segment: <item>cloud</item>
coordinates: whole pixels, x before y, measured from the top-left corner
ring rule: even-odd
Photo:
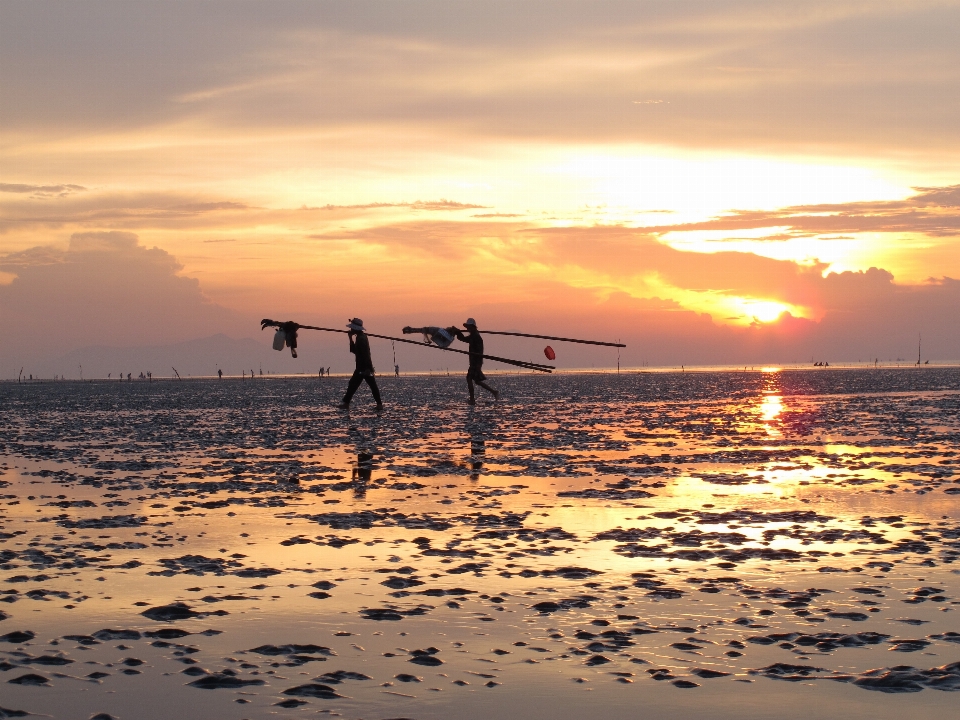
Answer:
[[[49,185],[35,185],[15,183],[0,183],[0,192],[22,194],[33,194],[39,197],[59,196],[64,197],[72,193],[85,191],[87,188],[79,185],[71,184]]]
[[[258,210],[258,208],[239,201],[200,198],[176,192],[136,192],[120,193],[107,191],[103,192],[88,192],[81,195],[63,194],[55,198],[49,194],[21,201],[18,197],[4,200],[0,205],[0,229],[7,231],[23,227],[72,225],[81,227],[123,229],[150,227],[171,227],[182,226],[184,222],[196,223],[199,218],[220,219]]]
[[[934,237],[947,237],[960,235],[960,185],[935,188],[917,188],[917,194],[901,201],[879,201],[791,206],[771,211],[739,211],[701,222],[671,225],[645,226],[639,229],[651,233],[662,234],[674,232],[759,229],[773,227],[788,227],[791,233],[777,235],[776,240],[812,234],[873,232],[880,233],[919,233]]]
[[[397,14],[392,3],[244,5],[223,1],[178,7],[174,22],[162,1],[120,11],[108,4],[58,10],[33,3],[4,8],[0,32],[0,66],[10,69],[0,77],[0,123],[10,131],[194,126],[260,128],[424,127],[441,134],[580,142],[670,143],[687,147],[790,148],[804,153],[839,146],[899,155],[907,148],[937,159],[960,150],[955,132],[960,56],[954,32],[960,11],[955,3],[838,0],[805,2],[791,6],[735,0],[706,3],[553,2],[464,6],[424,0]]]
[[[309,239],[325,241],[353,241],[400,250],[412,251],[423,256],[440,258],[444,260],[456,260],[465,259],[492,242],[496,244],[514,244],[526,242],[522,236],[515,234],[518,224],[497,222],[411,221],[351,230],[332,230],[324,233],[308,235]]]
[[[137,235],[127,232],[74,233],[66,250],[42,246],[0,257],[0,270],[17,276],[10,284],[0,286],[0,335],[17,341],[3,343],[3,360],[57,356],[75,348],[91,345],[130,346],[172,343],[222,332],[241,333],[245,326],[239,314],[208,301],[196,279],[180,276],[181,264],[163,249],[140,246]]]
[[[329,204],[318,207],[309,207],[305,205],[299,209],[307,211],[316,210],[332,211],[353,210],[363,210],[387,208],[408,208],[414,210],[439,211],[473,209],[486,209],[487,206],[457,202],[445,199],[434,201],[420,201],[399,203],[383,202],[349,205],[337,205]]]
[[[796,361],[818,353],[834,358],[893,357],[908,347],[919,330],[936,339],[932,357],[960,358],[960,340],[951,329],[960,309],[960,281],[945,277],[919,284],[897,284],[891,272],[876,267],[857,272],[828,272],[827,263],[802,263],[768,258],[745,252],[699,253],[670,247],[648,232],[620,226],[544,228],[527,223],[420,221],[319,235],[318,240],[355,242],[381,247],[380,258],[392,257],[417,274],[445,277],[453,261],[463,281],[419,290],[430,295],[429,306],[481,313],[515,325],[528,316],[531,327],[554,325],[555,334],[586,333],[597,327],[615,338],[617,333],[648,349],[646,359],[662,362],[731,362]],[[729,326],[726,314],[711,316],[692,308],[724,297],[764,303],[774,301],[801,308],[807,317],[785,314],[775,322],[756,323],[750,328]],[[740,320],[751,318],[749,301]],[[427,324],[440,321],[424,317]]]
[[[311,239],[327,241],[351,241],[380,246],[397,255],[412,252],[421,257],[447,260],[488,262],[492,259],[512,266],[513,272],[536,272],[538,267],[552,273],[575,274],[580,270],[588,270],[598,286],[621,287],[638,284],[652,277],[672,287],[695,292],[777,300],[795,305],[819,308],[822,296],[822,275],[828,266],[823,263],[802,264],[740,252],[697,253],[679,250],[663,243],[652,233],[621,226],[539,227],[529,223],[485,221],[416,221],[390,224],[354,230],[337,230],[311,235]]]

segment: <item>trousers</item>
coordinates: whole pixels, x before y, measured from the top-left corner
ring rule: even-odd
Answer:
[[[355,370],[349,381],[346,393],[343,399],[343,403],[349,404],[353,396],[363,381],[366,381],[370,388],[374,398],[377,404],[382,404],[381,397],[374,373],[370,371]]]

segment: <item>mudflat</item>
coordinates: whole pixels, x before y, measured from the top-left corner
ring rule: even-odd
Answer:
[[[387,410],[379,416],[362,393],[349,413],[336,409],[344,381],[331,378],[184,381],[0,384],[0,717],[160,719],[173,718],[601,718],[945,718],[955,716],[960,686],[960,387],[960,369],[912,369],[528,375],[496,375],[504,400],[467,407],[463,378],[413,377],[380,379]]]

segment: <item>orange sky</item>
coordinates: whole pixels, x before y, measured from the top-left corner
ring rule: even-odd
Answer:
[[[0,331],[25,339],[0,351],[0,378],[19,362],[91,345],[160,345],[219,333],[262,340],[257,322],[263,315],[335,324],[358,314],[376,331],[395,333],[404,323],[457,323],[472,314],[488,327],[630,339],[624,364],[763,362],[829,357],[850,360],[915,354],[916,334],[927,333],[933,359],[959,360],[960,260],[960,81],[960,9],[955,2],[833,2],[324,3],[85,3],[3,2],[0,10]],[[578,350],[559,359],[568,366],[610,362]]]

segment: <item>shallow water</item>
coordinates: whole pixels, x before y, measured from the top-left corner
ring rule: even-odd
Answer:
[[[952,717],[960,688],[960,519],[960,370],[814,371],[493,376],[507,400],[468,408],[461,378],[382,378],[387,411],[378,418],[363,387],[350,414],[334,409],[345,384],[340,379],[0,385],[0,707],[61,718],[238,718],[338,716],[350,718],[632,718],[693,715],[706,718]]]

